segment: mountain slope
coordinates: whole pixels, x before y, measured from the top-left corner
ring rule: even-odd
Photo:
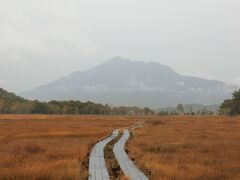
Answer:
[[[148,106],[154,108],[166,106],[174,106],[178,103],[182,103],[186,104],[190,103],[211,104],[220,104],[224,99],[229,97],[233,90],[238,88],[218,81],[207,80],[200,78],[180,75],[167,66],[156,63],[146,63],[138,61],[131,61],[120,57],[116,57],[85,72],[76,72],[51,83],[39,87],[33,90],[28,91],[20,94],[24,97],[32,99],[49,100],[55,99],[60,100],[67,100],[71,99],[75,100],[88,101],[88,100],[101,103],[107,103],[115,105],[131,105]]]

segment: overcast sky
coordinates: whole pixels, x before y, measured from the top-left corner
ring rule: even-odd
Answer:
[[[20,0],[0,0],[0,87],[17,92],[30,89],[75,71],[88,69],[115,56],[120,56],[135,60],[140,60],[148,62],[153,61],[168,65],[180,73],[196,75],[212,79],[218,79],[240,85],[240,0],[234,0]]]

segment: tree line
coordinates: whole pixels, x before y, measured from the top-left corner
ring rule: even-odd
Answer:
[[[21,97],[17,96],[13,93],[10,93],[0,88],[0,113],[3,114],[77,114],[85,114],[108,115],[151,115],[155,113],[150,108],[130,107],[123,106],[115,107],[111,106],[107,104],[105,105],[88,101],[89,102],[73,101],[58,101],[42,102],[35,100],[33,101],[27,100]]]
[[[116,107],[105,104],[105,105],[88,101],[89,102],[73,101],[59,101],[41,102],[37,100],[31,101],[15,95],[14,93],[10,93],[0,88],[0,114],[77,114],[85,114],[108,115],[152,115],[156,113],[148,107],[142,108],[135,106],[131,107],[123,106]],[[234,92],[231,99],[225,100],[220,107],[219,114],[224,115],[240,115],[240,90]],[[175,111],[161,111],[156,114],[161,115],[205,115],[216,114],[208,109],[199,110],[195,112],[190,109],[187,113],[184,109],[182,104],[178,104]]]
[[[174,109],[170,110],[162,110],[157,113],[159,115],[212,115],[216,114],[216,112],[207,108],[208,107],[205,107],[197,109],[194,110],[192,107],[184,107],[184,105],[182,104],[178,104]]]

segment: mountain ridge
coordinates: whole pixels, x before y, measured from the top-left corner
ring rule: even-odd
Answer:
[[[74,72],[69,75],[32,90],[25,92],[19,94],[26,98],[44,100],[51,100],[55,99],[60,100],[81,100],[86,101],[88,100],[101,103],[106,103],[116,105],[131,105],[148,106],[153,108],[157,108],[167,106],[172,106],[178,103],[191,104],[189,103],[212,104],[220,104],[224,99],[228,98],[237,87],[220,81],[212,80],[207,80],[203,78],[181,75],[168,66],[153,62],[147,63],[139,61],[132,61],[118,56],[111,59],[86,71],[80,71]]]

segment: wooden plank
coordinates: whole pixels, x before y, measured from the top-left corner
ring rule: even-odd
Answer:
[[[114,131],[113,131],[112,135],[105,139],[97,143],[93,148],[90,155],[89,166],[89,180],[108,180],[110,179],[109,174],[106,167],[105,163],[104,154],[104,149],[107,144],[111,141],[118,136],[119,132],[120,131],[116,130]]]
[[[115,144],[113,150],[115,157],[119,164],[124,174],[132,180],[148,180],[148,177],[145,176],[143,172],[142,172],[136,167],[132,161],[128,156],[124,149],[124,147],[126,143],[130,136],[129,130],[125,130],[123,135],[119,141]]]

